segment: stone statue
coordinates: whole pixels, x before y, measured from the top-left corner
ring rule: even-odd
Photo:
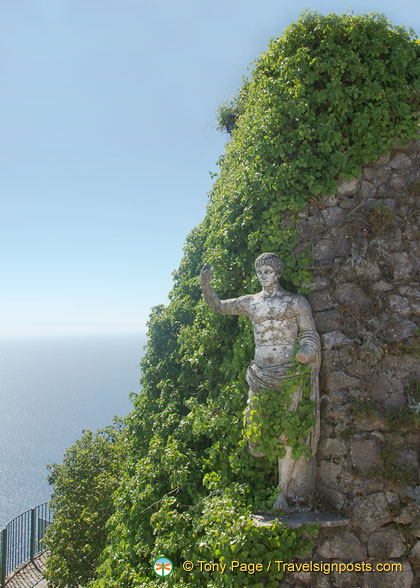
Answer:
[[[321,353],[319,336],[316,331],[310,305],[304,297],[285,291],[279,283],[283,268],[282,260],[274,253],[264,253],[256,259],[255,264],[257,275],[263,290],[256,294],[221,301],[210,285],[214,272],[207,262],[201,273],[201,281],[204,298],[213,312],[221,314],[247,315],[252,321],[255,343],[255,356],[248,368],[246,377],[249,388],[247,416],[249,421],[253,397],[263,388],[280,389],[287,377],[298,338],[300,335],[300,347],[295,357],[299,363],[311,366],[311,391],[310,400],[314,402],[314,410],[315,424],[305,443],[312,451],[312,457],[303,457],[297,460],[292,459],[292,448],[287,445],[287,439],[283,433],[279,439],[286,449],[285,457],[278,457],[280,493],[273,507],[288,510],[300,510],[311,508],[311,501],[314,489],[316,464],[314,456],[316,452],[319,438],[320,421],[319,416],[319,392],[318,379]],[[292,397],[290,405],[284,409],[295,413],[302,398],[302,388],[297,388]],[[256,457],[265,457],[257,448],[250,443],[249,452]]]

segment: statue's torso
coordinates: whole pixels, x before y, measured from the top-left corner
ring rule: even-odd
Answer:
[[[253,296],[249,306],[249,316],[252,322],[255,341],[255,353],[254,362],[261,367],[268,367],[288,363],[292,356],[298,335],[297,313],[294,296],[289,294],[268,296],[261,292]]]

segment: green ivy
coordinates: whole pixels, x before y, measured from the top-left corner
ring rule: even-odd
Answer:
[[[310,400],[311,390],[311,367],[299,364],[294,357],[292,364],[279,390],[268,388],[263,389],[253,396],[249,418],[249,424],[246,428],[245,437],[251,445],[271,463],[275,464],[278,458],[284,457],[286,453],[285,445],[280,436],[284,435],[287,439],[287,445],[291,447],[293,459],[299,459],[303,456],[308,457],[312,455],[311,449],[306,446],[305,442],[315,424],[314,412],[315,402]],[[302,397],[296,412],[289,411],[293,396],[300,388],[302,392]]]
[[[360,176],[360,167],[387,152],[398,138],[404,141],[417,137],[420,82],[420,46],[413,33],[391,25],[384,16],[305,13],[279,37],[271,41],[266,52],[259,58],[241,96],[229,106],[231,138],[219,163],[219,174],[211,191],[206,218],[187,238],[184,257],[175,275],[169,305],[156,307],[149,322],[148,345],[142,364],[142,391],[136,398],[130,419],[128,455],[115,499],[115,512],[108,522],[108,542],[92,588],[135,588],[158,585],[152,570],[153,559],[163,554],[173,560],[176,570],[166,584],[178,586],[272,586],[279,579],[234,576],[212,577],[183,571],[180,565],[184,559],[221,561],[233,554],[249,562],[275,554],[276,559],[289,560],[303,552],[304,534],[278,525],[268,530],[252,526],[249,511],[272,505],[277,473],[271,462],[250,457],[242,428],[247,396],[245,373],[253,352],[252,330],[248,319],[213,314],[202,300],[198,275],[206,260],[215,268],[214,287],[222,299],[257,291],[258,285],[253,268],[255,258],[264,251],[272,251],[283,257],[285,268],[282,284],[289,291],[302,291],[302,283],[310,283],[311,254],[298,255],[298,216],[310,198],[335,193],[338,179]],[[312,406],[305,401],[300,415],[286,415],[295,433],[295,456],[311,423]],[[274,407],[273,397],[268,393],[261,411]],[[281,448],[270,448],[271,456]]]
[[[51,552],[47,560],[45,573],[49,586],[56,588],[74,588],[87,583],[93,578],[99,557],[106,544],[106,522],[114,510],[112,495],[118,486],[120,472],[125,450],[123,421],[115,417],[113,425],[93,433],[89,430],[84,431],[82,438],[66,450],[62,464],[53,464],[47,467],[51,470],[47,481],[55,487],[51,504],[54,514],[54,523],[48,527],[45,539],[45,548]]]

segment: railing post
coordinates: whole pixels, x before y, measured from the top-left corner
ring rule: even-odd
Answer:
[[[30,560],[32,563],[34,559],[35,549],[35,508],[32,508],[31,511],[30,533]]]
[[[1,563],[1,567],[0,582],[1,588],[4,588],[5,586],[6,571],[7,563],[6,558],[7,560],[7,528],[2,529],[2,544]]]

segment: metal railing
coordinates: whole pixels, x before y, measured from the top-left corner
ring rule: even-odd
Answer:
[[[0,538],[0,588],[5,588],[8,576],[23,563],[29,561],[33,562],[36,555],[45,550],[42,542],[47,528],[52,522],[53,516],[48,503],[44,503],[21,514],[8,523],[6,527],[1,531]]]

